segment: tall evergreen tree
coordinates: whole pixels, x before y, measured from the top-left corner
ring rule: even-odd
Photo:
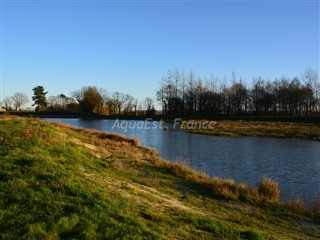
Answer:
[[[36,110],[36,111],[40,111],[41,109],[45,109],[47,106],[46,94],[49,92],[45,92],[45,91],[43,86],[38,86],[34,88],[33,87],[34,97],[33,95],[32,99],[34,102],[33,106],[37,105]]]

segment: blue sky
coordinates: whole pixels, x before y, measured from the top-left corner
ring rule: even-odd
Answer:
[[[116,90],[130,94],[139,99],[143,99],[148,96],[154,97],[161,78],[170,69],[178,68],[187,72],[191,69],[199,76],[231,77],[232,71],[250,83],[253,76],[261,76],[271,79],[284,75],[291,77],[302,74],[306,68],[312,68],[319,71],[319,1],[172,1],[119,1],[22,1],[2,1],[2,35],[2,93],[1,98],[11,95],[15,92],[26,92],[31,98],[33,86],[43,85],[50,95],[67,94],[84,86],[94,85],[105,88],[111,92]]]

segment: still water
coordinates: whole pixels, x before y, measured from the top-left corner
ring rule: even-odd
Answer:
[[[146,125],[152,129],[141,129],[140,126],[146,122],[134,121],[129,121],[131,126],[136,126],[136,128],[130,129],[118,128],[123,121],[120,121],[115,124],[115,120],[92,120],[70,119],[48,119],[46,120],[63,122],[78,127],[91,128],[103,131],[114,132],[140,139],[143,145],[157,149],[161,157],[170,161],[180,161],[198,170],[204,171],[211,176],[218,176],[224,178],[230,178],[234,179],[238,182],[248,183],[254,185],[264,176],[273,178],[279,182],[281,191],[281,200],[287,200],[298,196],[309,205],[312,205],[313,199],[320,194],[320,142],[299,140],[246,137],[237,137],[233,138],[227,137],[209,136],[186,133],[178,129],[165,131],[160,128],[152,128],[152,121]],[[173,129],[173,124],[164,124]]]

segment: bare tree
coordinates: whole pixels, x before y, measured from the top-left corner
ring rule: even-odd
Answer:
[[[49,96],[47,100],[48,101],[48,105],[50,106],[47,106],[51,109],[55,109],[58,105],[59,107],[59,100],[57,96]]]
[[[309,93],[308,104],[308,113],[310,114],[312,111],[316,106],[316,98],[319,92],[318,85],[319,80],[319,76],[318,72],[310,68],[309,68],[305,70],[304,77],[306,87],[310,89]]]
[[[137,115],[138,107],[138,101],[136,98],[133,103],[134,113],[135,117]]]
[[[11,110],[13,102],[11,98],[10,97],[6,97],[3,99],[3,103],[6,111],[7,111]]]
[[[29,102],[29,100],[28,96],[24,93],[20,92],[16,92],[11,98],[12,100],[16,111],[21,111],[21,107]]]
[[[97,92],[99,92],[101,97],[100,101],[98,105],[99,107],[98,106],[99,110],[98,109],[99,113],[99,114],[103,114],[104,113],[104,109],[106,104],[108,100],[108,91],[106,89],[102,88],[101,88],[97,90],[99,91]]]
[[[160,84],[160,88],[157,92],[156,95],[157,101],[159,101],[161,103],[163,112],[162,112],[164,115],[167,114],[167,108],[168,102],[166,98],[166,94],[165,89],[166,89],[166,85],[165,81],[166,81],[165,77],[162,77],[161,80]],[[140,106],[141,108],[143,107],[141,106]]]
[[[144,101],[145,110],[147,115],[154,114],[155,110],[154,105],[154,100],[150,97],[146,97]]]
[[[144,101],[145,108],[148,112],[149,109],[150,111],[151,109],[154,105],[154,102],[152,98],[150,97],[146,97]]]
[[[131,95],[127,94],[126,93],[124,107],[124,111],[127,115],[128,114],[132,112],[134,112],[134,106],[135,100]]]
[[[117,111],[117,114],[121,115],[121,111],[126,102],[127,98],[127,95],[123,93],[117,91],[113,93],[111,97],[111,101],[113,105],[115,111]]]

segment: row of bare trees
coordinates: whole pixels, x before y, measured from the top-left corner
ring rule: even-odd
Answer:
[[[203,80],[199,77],[196,77],[192,71],[187,74],[176,69],[167,73],[162,79],[159,90],[157,92],[157,99],[162,106],[163,115],[239,115],[244,114],[267,115],[308,115],[320,113],[320,86],[318,73],[311,69],[307,69],[301,77],[288,78],[284,77],[270,81],[259,77],[253,79],[252,84],[248,85],[240,78],[238,80],[233,72],[231,79],[222,79],[212,78]]]

